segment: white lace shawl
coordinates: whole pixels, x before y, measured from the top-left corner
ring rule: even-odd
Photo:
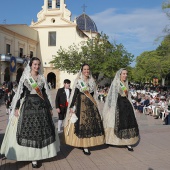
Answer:
[[[115,76],[114,80],[113,80],[111,85],[107,96],[106,99],[102,113],[103,122],[104,128],[114,128],[115,124],[115,114],[117,102],[118,94],[120,90],[120,75],[123,70],[125,70],[124,68],[120,68],[122,69],[118,70]],[[128,79],[125,83],[125,85],[128,89]]]
[[[74,93],[75,93],[75,89],[78,88],[82,93],[81,88],[78,82],[80,80],[84,82],[84,84],[86,84],[88,88],[90,93],[94,92],[94,96],[93,96],[96,101],[97,101],[96,88],[96,84],[94,78],[93,79],[91,72],[89,76],[88,84],[86,83],[85,82],[83,78],[83,76],[81,70],[80,70],[76,78],[72,87],[71,96],[70,94],[68,109],[67,107],[66,117],[64,121],[64,126],[65,128],[68,124],[68,122],[71,116],[69,112],[70,110],[70,106],[73,99]]]
[[[14,96],[11,104],[11,108],[12,110],[10,115],[10,119],[14,116],[16,105],[18,100],[20,100],[21,96],[22,92],[23,94],[23,88],[25,84],[29,90],[29,92],[30,90],[33,94],[34,92],[32,88],[28,83],[27,80],[30,76],[30,72],[31,70],[29,65],[29,61],[28,63],[24,70],[20,79],[18,87],[16,92]],[[42,90],[43,85],[46,91],[46,93],[51,104],[52,104],[50,95],[49,90],[49,88],[46,80],[44,76],[40,74],[39,74],[38,78],[39,76],[38,84]],[[22,101],[21,102],[22,104]]]

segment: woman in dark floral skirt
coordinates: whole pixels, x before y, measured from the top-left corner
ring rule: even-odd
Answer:
[[[83,148],[83,151],[85,155],[89,155],[91,154],[88,148],[90,147],[104,144],[104,131],[100,114],[99,113],[97,105],[95,98],[95,94],[96,86],[95,82],[91,74],[90,73],[90,68],[88,64],[84,64],[81,69],[75,81],[73,86],[72,91],[69,102],[69,105],[64,125],[65,126],[64,131],[66,144],[77,147],[79,147]],[[75,123],[71,123],[70,120],[71,116],[73,115],[75,114],[78,119]]]
[[[139,131],[137,122],[135,116],[133,106],[131,102],[131,98],[130,93],[128,93],[129,87],[128,89],[127,70],[125,69],[119,69],[121,70],[117,71],[116,75],[113,81],[109,90],[107,98],[104,106],[103,113],[103,123],[105,131],[105,136],[106,144],[117,145],[126,145],[129,151],[133,151],[133,149],[131,145],[133,145],[137,143],[139,139]]]

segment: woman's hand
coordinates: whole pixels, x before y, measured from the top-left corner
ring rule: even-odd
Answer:
[[[53,112],[54,111],[50,110],[51,116],[53,116]]]
[[[17,109],[16,109],[14,114],[17,118],[19,116],[19,112],[18,114],[19,110]]]
[[[75,111],[74,113],[73,108],[70,108],[70,114],[75,114]]]
[[[73,109],[71,107],[70,109],[70,113],[73,113]]]
[[[60,113],[60,109],[58,108],[56,109],[57,113]]]

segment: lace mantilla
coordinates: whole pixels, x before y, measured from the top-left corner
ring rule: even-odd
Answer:
[[[112,83],[109,90],[106,100],[103,110],[102,114],[103,120],[104,129],[105,128],[114,128],[115,122],[115,115],[117,102],[119,91],[120,93],[120,75],[123,70],[126,70],[123,68],[119,70],[118,70]],[[125,83],[126,87],[128,87],[128,79]]]
[[[10,116],[10,120],[14,115],[17,102],[21,97],[21,95],[23,92],[23,86],[26,85],[30,91],[32,91],[31,87],[28,84],[28,82],[26,82],[27,80],[30,76],[31,68],[30,70],[29,61],[28,63],[24,70],[20,79],[17,91],[13,98],[11,105],[12,110]],[[41,89],[42,89],[43,85],[46,91],[46,93],[51,104],[52,107],[52,105],[49,89],[47,82],[44,76],[40,74],[39,73],[37,82],[40,88]]]

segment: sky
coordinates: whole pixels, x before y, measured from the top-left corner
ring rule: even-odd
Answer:
[[[72,20],[82,14],[83,10],[82,6],[85,4],[86,8],[85,13],[91,17],[96,24],[99,32],[103,32],[109,36],[110,41],[123,44],[127,51],[133,54],[135,58],[145,51],[155,50],[159,45],[162,39],[165,34],[163,31],[166,26],[169,25],[169,20],[165,13],[162,9],[162,3],[166,0],[65,0],[67,7],[72,13]],[[1,0],[0,7],[1,12],[0,19],[0,24],[25,24],[30,25],[32,19],[37,22],[37,14],[41,9],[44,3],[44,0]],[[135,65],[134,61],[131,66]]]

